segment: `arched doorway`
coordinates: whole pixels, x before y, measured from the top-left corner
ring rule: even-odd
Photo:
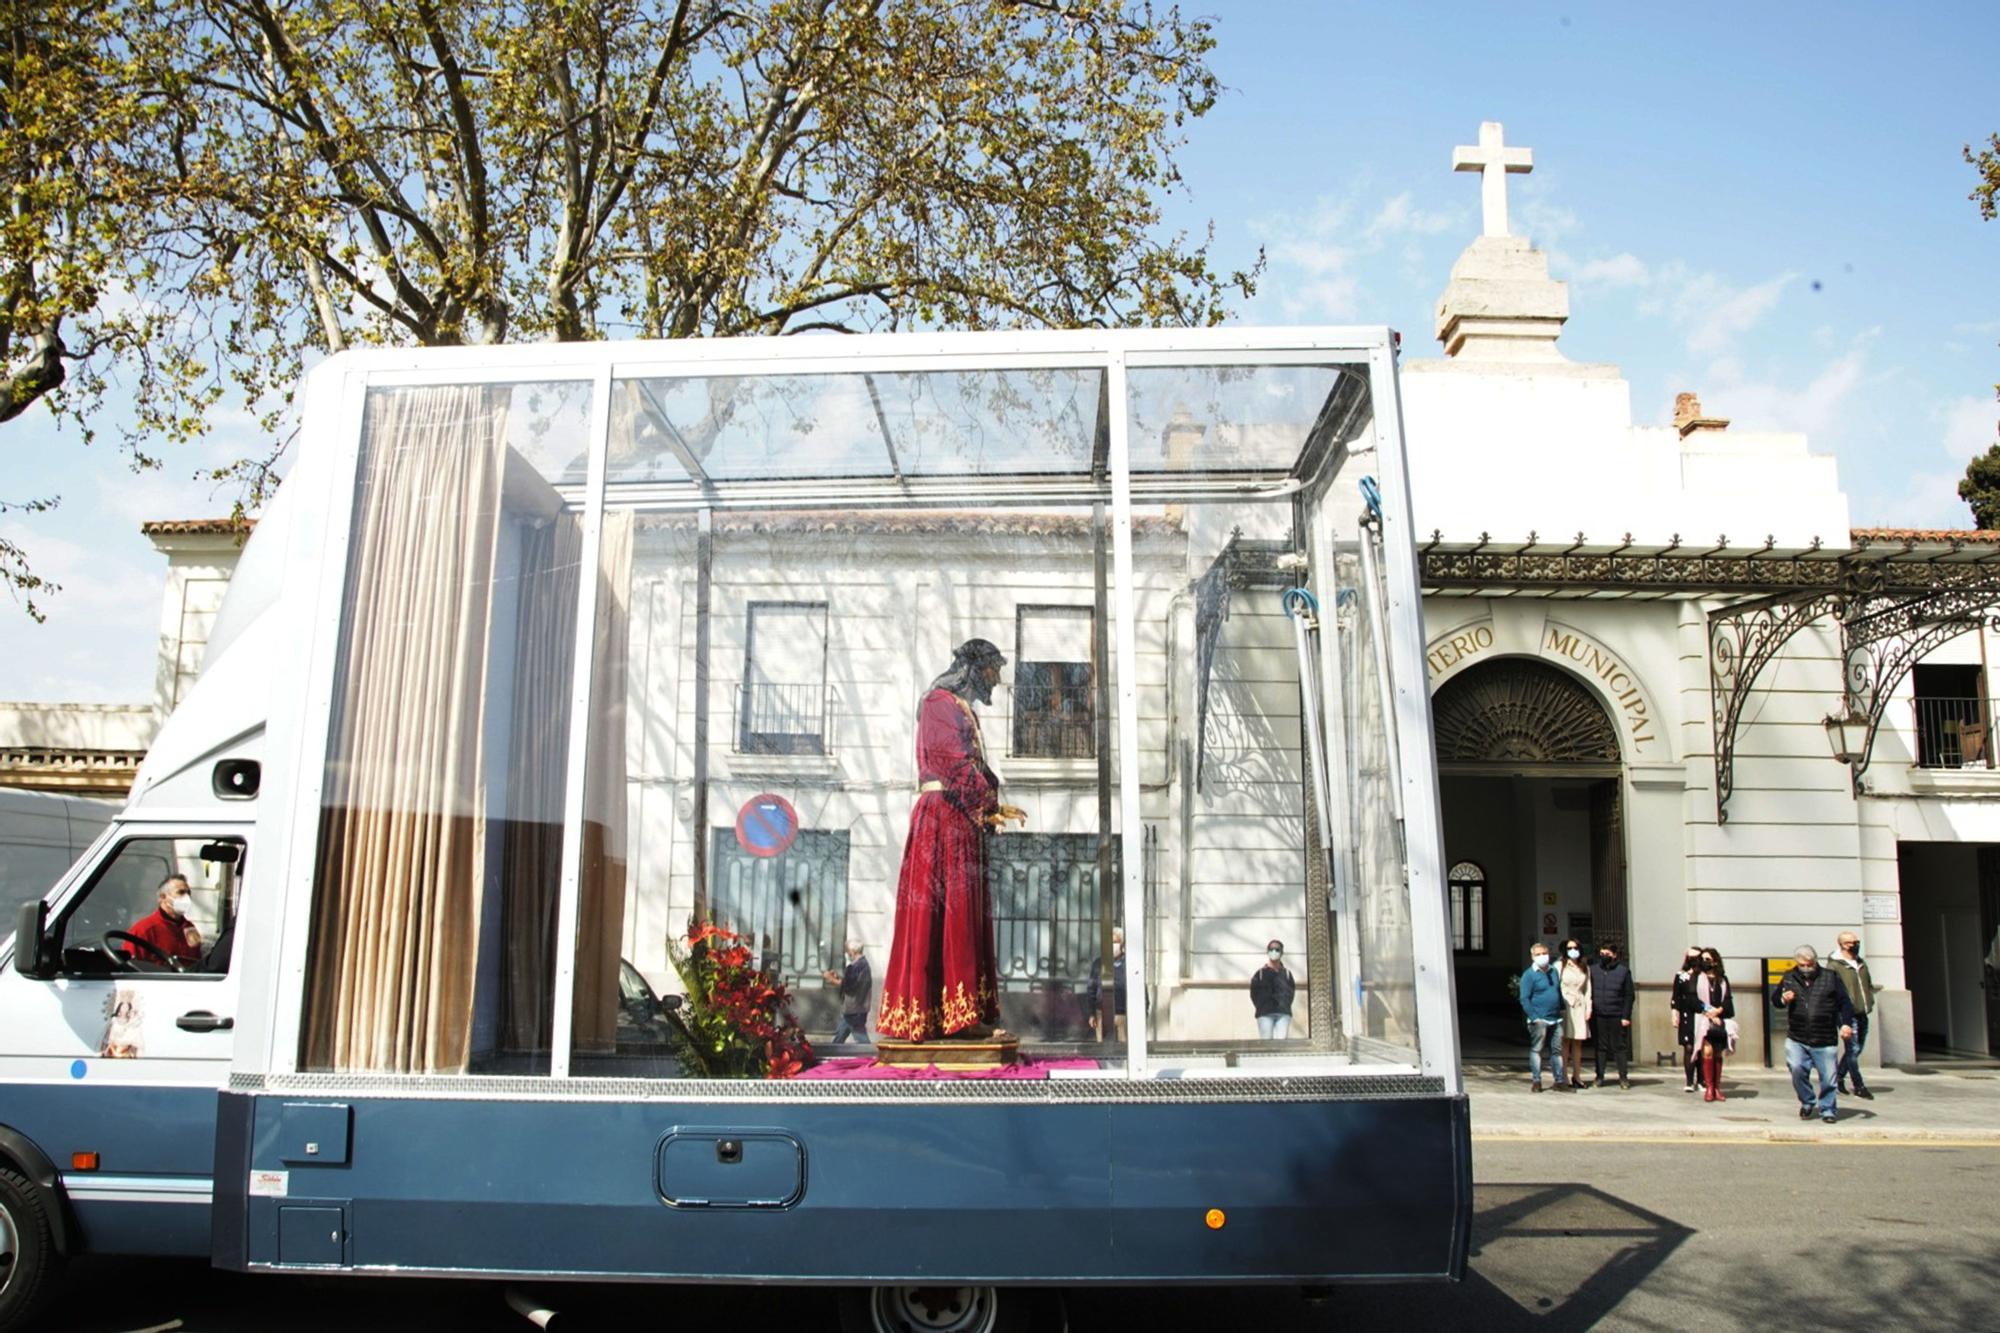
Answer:
[[[1511,1050],[1520,1046],[1519,1010],[1507,983],[1525,967],[1529,944],[1539,939],[1555,951],[1566,936],[1577,936],[1591,955],[1598,940],[1613,940],[1624,948],[1628,913],[1621,789],[1622,762],[1616,725],[1590,688],[1563,669],[1532,658],[1501,658],[1466,668],[1439,688],[1433,700],[1447,866],[1453,866],[1454,961],[1463,1042],[1472,1054],[1497,1042]]]

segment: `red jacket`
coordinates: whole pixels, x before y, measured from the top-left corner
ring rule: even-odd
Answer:
[[[133,924],[128,933],[146,941],[171,959],[185,963],[197,963],[201,960],[199,948],[187,939],[188,926],[185,922],[169,916],[161,909]],[[144,960],[152,956],[127,944],[124,949],[128,955]]]

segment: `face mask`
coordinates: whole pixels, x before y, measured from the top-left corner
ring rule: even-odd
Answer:
[[[1615,964],[1615,957],[1608,955],[1600,955],[1600,966],[1606,969],[1612,968]]]
[[[1268,959],[1274,962],[1280,961],[1283,956],[1282,951],[1278,950],[1268,950],[1267,955]]]
[[[1861,950],[1858,943],[1847,947],[1846,951],[1849,957],[1856,959],[1860,957]]]
[[[1797,969],[1802,977],[1809,979],[1815,975],[1818,969],[1816,965],[1799,964]]]
[[[1550,964],[1549,956],[1545,955],[1535,955],[1532,959],[1533,968],[1546,970]]]
[[[170,900],[173,911],[183,920],[188,919],[192,908],[191,897],[187,895],[177,895]]]
[[[1576,949],[1568,949],[1567,954],[1568,958],[1574,960],[1580,958],[1580,950]]]

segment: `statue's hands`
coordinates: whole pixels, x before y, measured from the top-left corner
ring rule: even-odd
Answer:
[[[1024,826],[1027,821],[1026,812],[1019,807],[1002,803],[994,812],[986,816],[984,820],[989,829],[996,832],[1002,831],[1009,822],[1018,822]]]

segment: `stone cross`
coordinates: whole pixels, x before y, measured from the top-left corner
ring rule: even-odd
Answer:
[[[1528,173],[1532,171],[1532,150],[1525,148],[1503,146],[1503,128],[1500,122],[1483,122],[1480,128],[1478,145],[1453,147],[1453,171],[1479,171],[1482,175],[1482,194],[1483,234],[1487,236],[1509,236],[1505,173]]]

